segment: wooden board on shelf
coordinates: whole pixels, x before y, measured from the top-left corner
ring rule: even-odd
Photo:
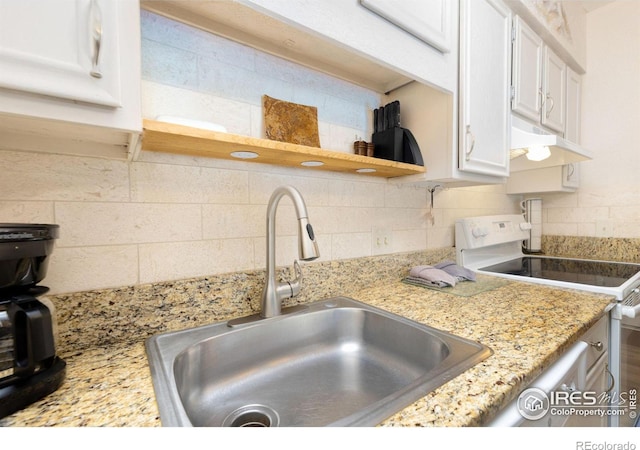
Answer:
[[[208,157],[231,160],[239,160],[230,154],[238,151],[258,153],[259,157],[245,161],[293,167],[302,167],[303,162],[316,161],[324,164],[310,168],[317,170],[350,173],[356,173],[361,169],[374,169],[375,171],[362,174],[387,178],[422,173],[426,170],[421,166],[346,153],[325,150],[317,148],[263,139],[211,131],[174,124],[145,119],[143,125],[142,150]]]

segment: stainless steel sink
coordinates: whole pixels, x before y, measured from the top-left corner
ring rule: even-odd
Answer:
[[[348,298],[339,297],[310,304],[303,310],[234,327],[222,323],[154,336],[147,341],[147,352],[162,423],[166,426],[373,426],[491,355],[492,351],[486,346],[418,323]]]

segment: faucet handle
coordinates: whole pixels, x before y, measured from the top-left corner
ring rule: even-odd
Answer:
[[[291,296],[289,297],[294,297],[298,295],[300,291],[302,283],[303,277],[302,270],[299,261],[295,259],[293,265],[295,276],[295,280],[288,282],[291,289]]]

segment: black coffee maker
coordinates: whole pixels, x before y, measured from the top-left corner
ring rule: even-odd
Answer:
[[[45,278],[49,257],[53,250],[54,241],[59,235],[59,225],[0,223],[0,418],[12,413],[34,402],[56,390],[64,380],[66,369],[66,363],[56,355],[55,340],[55,311],[50,301],[36,298],[47,292],[48,288],[36,285]]]

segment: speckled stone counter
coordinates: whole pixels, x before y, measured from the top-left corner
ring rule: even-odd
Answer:
[[[301,303],[338,295],[345,295],[431,326],[484,343],[495,351],[492,356],[386,420],[382,426],[477,426],[486,423],[526,385],[548,366],[602,315],[611,298],[607,296],[516,282],[503,283],[500,287],[467,297],[404,284],[400,280],[413,265],[434,263],[452,256],[452,249],[344,261],[305,265],[305,295],[298,298]],[[67,377],[61,388],[44,399],[0,421],[3,426],[161,426],[144,347],[145,338],[160,332],[186,328],[250,314],[256,310],[263,275],[257,272],[226,275],[212,278],[51,297],[59,310],[60,355],[68,362]]]
[[[640,239],[636,238],[607,238],[584,236],[580,237],[574,236],[564,236],[542,235],[542,248],[545,254],[563,257],[567,257],[589,259],[598,259],[608,261],[618,261],[632,263],[640,263]]]

